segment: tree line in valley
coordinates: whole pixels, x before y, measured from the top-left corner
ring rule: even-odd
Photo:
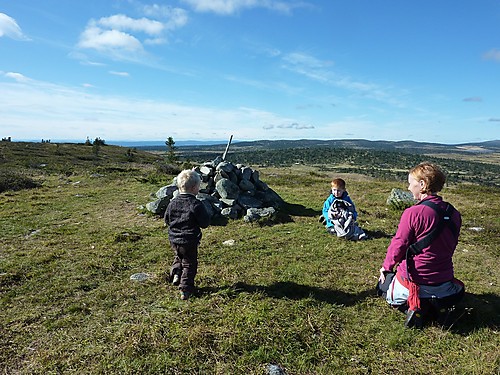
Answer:
[[[303,148],[244,150],[229,152],[227,159],[235,163],[257,166],[266,166],[283,167],[298,164],[311,165],[320,167],[324,170],[332,170],[342,173],[359,173],[376,178],[392,180],[406,180],[408,170],[422,161],[430,161],[441,165],[446,171],[448,175],[448,182],[471,182],[491,186],[500,186],[500,165],[455,159],[432,157],[427,155],[389,151],[324,147],[303,147]],[[190,160],[205,161],[212,160],[221,155],[220,149],[202,150],[195,148],[183,148],[181,154],[181,158]]]

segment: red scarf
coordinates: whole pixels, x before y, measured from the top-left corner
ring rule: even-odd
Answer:
[[[409,295],[407,300],[409,309],[415,311],[419,311],[421,307],[420,305],[419,290],[419,285],[408,279],[403,278],[400,274],[401,273],[396,273],[397,280],[405,287],[409,290]]]

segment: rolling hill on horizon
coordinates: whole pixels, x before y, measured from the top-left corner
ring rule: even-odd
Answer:
[[[266,150],[296,148],[332,147],[337,148],[365,149],[417,153],[479,153],[484,154],[500,152],[500,140],[493,140],[481,142],[474,142],[459,144],[446,144],[426,142],[408,141],[387,141],[381,140],[373,141],[362,139],[323,140],[307,139],[300,139],[298,140],[267,140],[245,141],[234,141],[231,145],[231,150],[236,151],[266,149]],[[180,150],[193,148],[207,150],[224,149],[228,142],[222,141],[218,142],[214,141],[207,143],[200,141],[180,141],[175,143]],[[166,145],[150,142],[142,146],[139,141],[134,147],[145,150],[164,150]]]

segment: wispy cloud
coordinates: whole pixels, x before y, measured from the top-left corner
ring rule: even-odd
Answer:
[[[153,18],[157,18],[163,20],[163,25],[164,29],[169,30],[174,30],[182,27],[187,24],[189,19],[188,14],[186,10],[181,8],[175,8],[168,6],[153,4],[155,5],[145,5],[143,9],[146,16]]]
[[[463,99],[464,102],[481,102],[483,101],[481,97],[468,97]]]
[[[18,82],[23,83],[29,82],[32,81],[31,79],[27,77],[20,73],[10,72],[8,72],[4,74],[6,77],[13,79]]]
[[[229,108],[194,106],[181,105],[166,101],[158,101],[122,96],[106,96],[95,94],[89,88],[94,86],[87,84],[82,88],[56,85],[47,82],[32,80],[18,73],[5,73],[3,74],[18,81],[13,83],[0,82],[0,113],[2,113],[2,132],[7,135],[13,135],[18,139],[35,139],[39,138],[83,140],[88,136],[110,140],[127,139],[146,140],[165,139],[169,136],[180,139],[191,139],[196,136],[203,140],[216,139],[226,139],[229,134],[234,134],[236,139],[258,139],[264,135],[255,132],[260,124],[281,124],[274,127],[273,134],[280,138],[291,137],[289,129],[295,129],[297,136],[305,136],[301,131],[308,131],[311,127],[272,112],[249,107]]]
[[[483,54],[483,58],[487,60],[492,60],[498,62],[500,62],[500,49],[499,49],[494,48],[490,50]]]
[[[185,3],[192,7],[196,12],[210,12],[222,15],[231,15],[247,9],[258,8],[263,8],[287,14],[290,14],[294,9],[308,7],[312,7],[311,5],[303,1],[288,1],[266,0],[181,0]]]
[[[24,34],[14,18],[11,17],[4,13],[0,13],[0,37],[5,36],[16,40],[25,41],[31,40]]]
[[[272,124],[267,124],[263,126],[264,131],[265,130],[278,129],[291,129],[300,130],[308,129],[312,129],[316,128],[312,125],[305,124],[301,124],[296,122],[291,122],[293,123],[284,123],[276,125]]]
[[[309,54],[300,52],[292,52],[294,53],[281,54],[282,68],[308,78],[309,79],[325,85],[336,87],[347,90],[367,98],[371,99],[401,108],[405,106],[401,100],[402,93],[394,94],[389,89],[373,83],[357,81],[347,76],[337,74],[334,70],[334,62],[330,60],[321,60]]]
[[[500,118],[491,118],[487,121],[494,122],[500,122]]]
[[[113,75],[125,77],[129,77],[131,75],[127,72],[123,72],[113,71],[109,71],[109,73]]]
[[[230,75],[226,75],[222,77],[228,81],[244,85],[261,90],[264,90],[272,92],[280,92],[285,93],[288,95],[295,95],[300,93],[301,89],[293,87],[288,84],[283,82],[269,81],[261,81],[247,78],[243,77],[239,77]]]

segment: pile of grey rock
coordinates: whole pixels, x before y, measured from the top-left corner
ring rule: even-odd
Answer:
[[[235,164],[218,157],[214,160],[203,164],[195,168],[202,178],[201,188],[197,198],[202,201],[212,218],[220,216],[232,219],[242,218],[247,222],[257,221],[263,218],[268,219],[273,219],[284,202],[281,197],[264,182],[260,180],[258,171],[241,164]],[[163,216],[170,200],[179,193],[174,179],[171,184],[160,188],[155,195],[156,199],[146,205],[146,209],[154,214]]]

